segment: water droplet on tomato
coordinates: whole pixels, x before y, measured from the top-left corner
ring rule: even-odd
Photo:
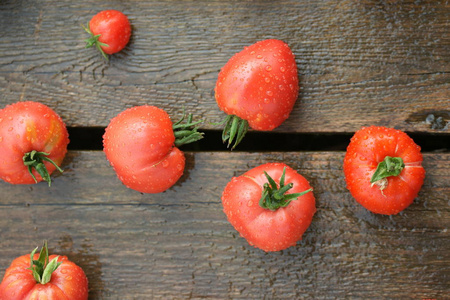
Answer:
[[[262,59],[263,57],[263,56],[259,54],[256,56],[258,59]]]
[[[247,206],[249,207],[253,206],[253,201],[251,200],[247,202]]]
[[[280,71],[283,72],[285,72],[285,68],[284,67],[280,67]]]
[[[11,127],[7,130],[9,131],[13,131],[13,129],[15,128]]]
[[[269,96],[273,96],[273,92],[269,90],[270,91],[266,91],[266,94]]]
[[[266,71],[270,72],[272,69],[273,68],[269,65],[268,64],[265,68]]]
[[[169,166],[169,164],[168,160],[163,160],[162,162],[162,166],[165,168]]]
[[[270,78],[266,77],[265,80],[266,83],[270,83]]]
[[[66,276],[65,279],[69,281],[72,280],[72,276]]]

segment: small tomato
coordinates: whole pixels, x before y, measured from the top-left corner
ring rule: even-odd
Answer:
[[[120,51],[128,44],[131,34],[131,27],[127,16],[121,12],[116,10],[104,10],[95,15],[90,21],[87,27],[82,27],[92,36],[86,40],[86,48],[94,46],[101,52],[105,59],[109,59],[106,54],[113,54]]]

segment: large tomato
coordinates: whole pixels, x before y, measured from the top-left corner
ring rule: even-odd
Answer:
[[[282,41],[274,39],[270,39],[257,42],[231,57],[219,73],[215,88],[215,97],[219,108],[228,115],[223,133],[224,142],[228,140],[228,147],[234,142],[233,148],[241,141],[247,131],[249,126],[256,130],[267,131],[272,130],[282,124],[289,116],[298,97],[299,88],[297,68],[294,55],[288,45]]]
[[[46,105],[36,102],[17,102],[17,103],[9,105],[0,111],[0,178],[5,181],[14,184],[30,184],[46,180],[50,186],[51,181],[50,174],[56,169],[62,172],[59,166],[63,160],[67,151],[67,146],[69,142],[67,129],[61,118],[51,109]]]
[[[105,131],[103,138],[104,153],[122,182],[128,187],[143,193],[158,193],[166,190],[176,183],[183,173],[185,165],[185,158],[183,152],[176,147],[189,143],[202,138],[202,133],[197,132],[197,128],[188,131],[188,128],[196,124],[192,122],[192,116],[190,115],[187,124],[177,123],[173,125],[169,115],[163,110],[154,106],[145,105],[130,108],[122,112],[111,120]]]
[[[13,260],[10,266],[6,271],[3,279],[0,285],[0,299],[9,300],[32,300],[36,299],[59,300],[83,300],[88,299],[88,280],[83,270],[65,256],[48,255],[47,244],[45,243],[39,254],[35,254],[37,248],[30,254],[21,256]]]
[[[315,199],[310,185],[304,177],[288,166],[282,163],[267,163],[252,169],[240,176],[232,178],[223,191],[222,200],[224,211],[229,221],[240,234],[252,245],[265,251],[279,251],[295,245],[300,239],[309,226],[316,211],[315,204]]]
[[[364,127],[356,132],[352,138],[347,150],[344,161],[344,172],[348,188],[353,197],[365,208],[375,213],[390,215],[399,213],[410,205],[418,194],[424,181],[425,171],[422,165],[423,158],[418,145],[405,133],[399,130],[384,127],[373,126]]]

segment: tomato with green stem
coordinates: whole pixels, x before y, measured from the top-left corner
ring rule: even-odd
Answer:
[[[86,48],[94,46],[98,49],[106,60],[108,60],[107,54],[113,54],[120,51],[128,44],[131,34],[131,26],[127,16],[118,10],[104,10],[95,15],[90,21],[86,27],[81,25],[90,36],[90,38],[86,39]]]
[[[299,91],[298,73],[294,55],[289,47],[285,42],[275,39],[269,39],[260,41],[250,46],[246,47],[240,52],[231,57],[219,73],[215,88],[215,96],[218,107],[228,115],[225,121],[225,125],[222,136],[223,141],[228,143],[233,149],[241,142],[249,128],[262,131],[269,131],[281,125],[289,116],[297,99]]]
[[[3,180],[12,184],[33,184],[44,180],[51,184],[51,175],[54,170],[62,171],[60,166],[67,152],[67,146],[69,142],[68,133],[65,124],[57,113],[47,106],[38,102],[25,101],[27,102],[18,102],[7,106],[0,110],[0,154],[0,178]]]
[[[6,271],[0,286],[0,299],[17,300],[39,299],[56,300],[83,300],[88,299],[88,280],[83,270],[65,256],[49,255],[46,241],[39,254],[36,253],[38,248],[34,249],[31,254],[21,256],[14,259],[9,267]]]
[[[409,206],[417,196],[423,184],[425,176],[425,170],[422,165],[423,158],[419,146],[405,133],[399,130],[378,126],[362,127],[352,137],[345,156],[343,168],[348,189],[357,202],[367,209],[375,213],[389,215],[397,214]]]
[[[300,239],[309,226],[316,211],[315,200],[310,184],[303,176],[290,167],[283,163],[267,163],[252,169],[240,176],[232,178],[223,191],[222,198],[223,209],[228,220],[239,233],[251,245],[267,252],[272,251],[279,251],[295,245]]]
[[[183,152],[177,147],[203,139],[203,133],[197,131],[199,122],[192,122],[192,114],[188,115],[187,122],[183,124],[184,118],[173,124],[168,114],[163,110],[155,106],[145,105],[130,108],[122,112],[112,119],[105,131],[103,138],[104,153],[123,184],[130,188],[143,193],[160,193],[174,185],[182,175],[185,167],[185,158]]]

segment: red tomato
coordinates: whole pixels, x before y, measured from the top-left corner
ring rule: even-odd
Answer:
[[[421,164],[423,159],[418,145],[405,133],[399,130],[382,127],[370,126],[372,127],[364,127],[355,133],[347,149],[344,161],[344,172],[348,188],[353,197],[365,208],[375,213],[390,215],[398,213],[410,205],[418,194],[424,181],[425,171]]]
[[[287,44],[280,40],[271,39],[258,42],[246,48],[232,57],[220,71],[215,88],[215,98],[220,109],[229,115],[226,121],[223,137],[224,141],[228,140],[228,146],[236,139],[233,149],[241,141],[249,126],[254,129],[264,131],[272,130],[280,125],[289,117],[298,96],[299,88],[297,68],[294,55]]]
[[[266,251],[279,251],[295,245],[300,239],[309,226],[316,211],[315,200],[311,187],[305,178],[287,165],[280,163],[267,163],[248,171],[241,176],[232,178],[223,191],[222,200],[224,211],[229,221],[234,227],[251,245]]]
[[[144,105],[131,108],[124,111],[112,119],[105,132],[103,139],[104,151],[107,158],[122,182],[128,187],[143,193],[158,193],[166,190],[176,183],[183,173],[185,165],[185,158],[183,152],[176,147],[202,138],[202,133],[197,132],[195,127],[192,131],[184,130],[196,124],[191,122],[191,115],[187,124],[177,123],[173,125],[168,114],[163,110],[153,106]],[[181,128],[181,136],[173,132]]]
[[[48,255],[46,243],[40,254],[34,254],[35,250],[30,254],[21,256],[13,260],[10,266],[6,271],[3,280],[0,285],[0,299],[17,300],[46,299],[49,300],[83,300],[88,299],[88,281],[86,276],[82,269],[71,261],[65,256]],[[33,257],[34,262],[31,262],[31,257]],[[41,268],[39,264],[45,265]],[[31,264],[33,270],[29,269]]]
[[[57,168],[62,172],[62,170],[58,167],[61,163],[67,152],[67,146],[69,142],[67,129],[61,118],[51,109],[46,105],[36,102],[20,102],[6,106],[0,112],[0,178],[5,181],[14,184],[31,184],[44,180],[51,184],[50,174]]]
[[[120,51],[128,44],[131,34],[131,27],[128,18],[122,12],[115,10],[106,10],[100,12],[93,17],[89,23],[88,27],[83,28],[92,36],[86,40],[87,43],[86,48],[90,47],[94,45],[98,48],[105,58],[107,59],[106,54],[113,54]]]

